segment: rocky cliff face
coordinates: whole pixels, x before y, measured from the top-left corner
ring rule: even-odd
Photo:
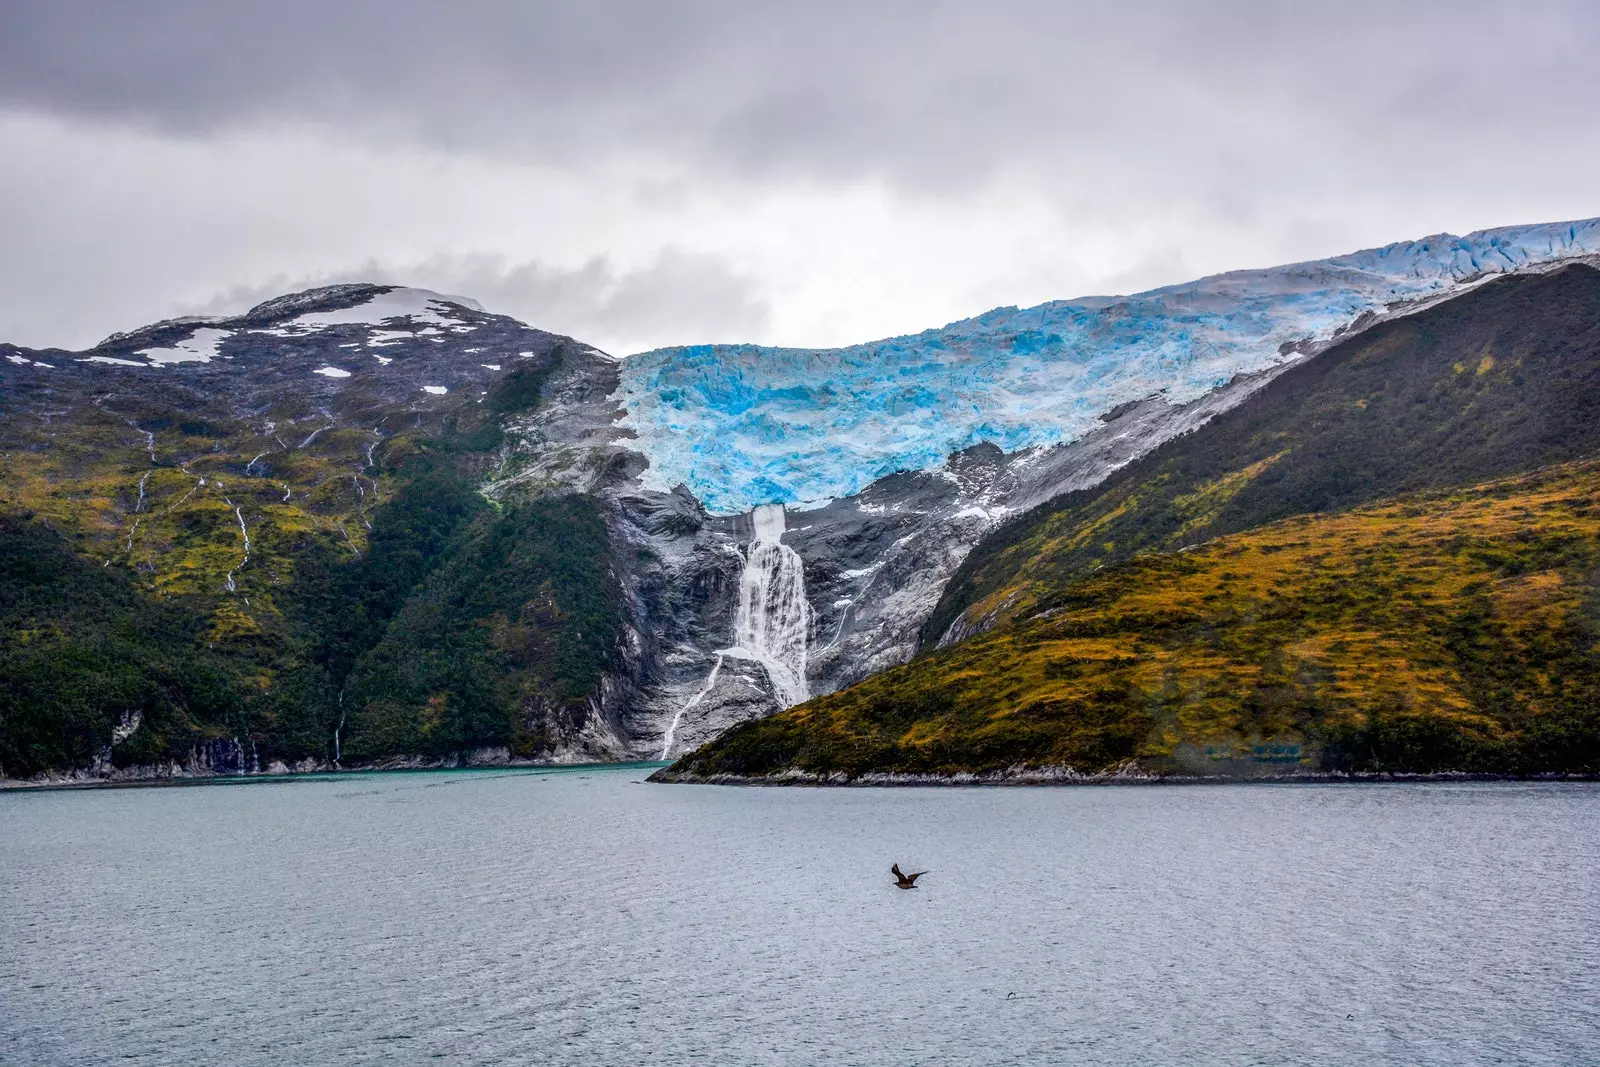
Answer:
[[[1275,375],[1277,369],[1240,377],[1196,401],[1174,405],[1158,394],[1107,413],[1096,429],[1073,443],[1007,454],[989,444],[955,453],[941,469],[894,474],[849,497],[810,508],[770,507],[739,515],[711,515],[684,485],[667,492],[645,488],[640,477],[650,461],[636,450],[616,398],[619,363],[588,348],[569,354],[546,384],[546,398],[535,412],[510,423],[510,451],[485,485],[485,492],[501,500],[548,492],[590,492],[602,503],[612,541],[613,565],[624,589],[626,619],[620,670],[609,678],[590,727],[552,724],[555,759],[667,758],[692,749],[738,722],[772,713],[804,697],[828,693],[910,659],[919,648],[922,627],[967,551],[997,522],[1061,493],[1094,485],[1108,473],[1237,403]]]
[[[976,445],[954,454],[938,469],[895,473],[846,498],[786,509],[781,540],[800,560],[808,614],[802,672],[807,696],[822,696],[911,659],[922,646],[951,642],[983,628],[984,620],[959,619],[944,633],[922,632],[942,593],[970,549],[999,523],[1064,493],[1092,487],[1121,467],[1235,406],[1287,369],[1363,329],[1432,304],[1421,300],[1362,317],[1325,342],[1310,342],[1264,370],[1239,375],[1196,399],[1178,403],[1159,392],[1102,413],[1095,428],[1072,442],[1005,453],[995,445]],[[628,676],[617,681],[617,735],[632,758],[669,758],[687,752],[739,722],[773,713],[793,702],[794,687],[768,661],[739,648],[741,585],[752,581],[752,546],[759,543],[752,514],[712,516],[683,484],[668,493],[645,488],[648,459],[639,453],[615,391],[620,367],[602,356],[568,370],[576,384],[560,389],[533,420],[511,466],[537,473],[509,475],[490,491],[533,483],[582,487],[604,500],[629,598]],[[584,427],[582,448],[563,448],[560,471],[551,468],[549,427]],[[569,755],[618,758],[620,750],[586,748]]]

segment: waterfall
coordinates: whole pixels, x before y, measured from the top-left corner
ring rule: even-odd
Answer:
[[[224,589],[229,592],[235,592],[237,588],[233,575],[236,571],[249,563],[250,559],[251,543],[247,527],[242,516],[241,506],[233,504],[230,498],[224,497],[224,502],[233,508],[241,529],[243,541],[243,559],[239,564],[229,570],[227,574]]]
[[[719,652],[712,670],[704,686],[676,712],[665,734],[662,752],[659,758],[664,760],[669,758],[677,731],[685,714],[701,702],[712,690],[715,686],[726,656]]]
[[[761,505],[751,513],[756,533],[749,548],[740,582],[740,598],[735,624],[734,645],[726,654],[758,660],[766,667],[784,708],[805,701],[809,696],[806,667],[811,611],[805,592],[802,561],[798,554],[780,541],[787,527],[783,505]]]
[[[802,558],[781,541],[787,527],[783,505],[761,505],[752,512],[754,536],[746,552],[731,647],[719,650],[707,682],[675,715],[665,735],[661,759],[669,759],[682,718],[712,691],[726,658],[741,658],[760,662],[766,670],[781,706],[788,707],[808,700],[807,655],[812,612],[805,593]]]

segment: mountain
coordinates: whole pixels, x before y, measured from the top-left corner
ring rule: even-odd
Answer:
[[[1600,771],[1600,471],[1600,270],[1576,263],[1554,272],[1503,278],[1411,316],[1378,325],[1284,372],[1228,411],[1086,489],[1053,500],[988,535],[967,557],[925,631],[942,649],[837,693],[734,731],[675,765],[670,778],[994,774],[1057,776],[1281,773],[1287,771]]]
[[[1492,290],[1500,273],[1534,278],[1594,255],[1595,221],[1437,237],[1313,264],[1233,274],[1146,294],[1001,310],[927,334],[827,353],[705,347],[616,359],[586,344],[486,312],[467,299],[390,286],[333,286],[272,300],[234,318],[160,322],[77,353],[0,345],[0,511],[13,544],[44,562],[26,573],[0,570],[0,770],[15,777],[249,773],[335,766],[656,758],[687,753],[736,725],[839,690],[913,659],[928,632],[1008,622],[966,609],[1012,580],[987,548],[945,589],[976,543],[1061,494],[1084,493],[1165,442],[1183,438],[1349,343]]]
[[[508,757],[509,749],[603,717],[590,714],[593,655],[574,654],[615,631],[616,583],[606,564],[597,512],[579,500],[527,500],[494,509],[477,491],[504,445],[501,421],[537,400],[545,381],[611,362],[591,349],[439,294],[377,286],[337,286],[268,302],[235,319],[166,322],[108,339],[84,354],[0,347],[0,503],[11,545],[51,564],[7,572],[0,588],[0,679],[0,764],[13,776],[77,770],[132,776],[324,767],[351,753],[364,760]],[[487,587],[558,613],[539,648],[501,648],[484,623],[498,606],[473,599]],[[481,545],[554,523],[564,528],[509,581],[485,565]],[[414,600],[444,597],[452,642],[439,641]],[[402,632],[415,635],[405,674],[382,669],[387,651]]]

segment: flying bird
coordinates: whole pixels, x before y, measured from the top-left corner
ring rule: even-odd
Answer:
[[[901,871],[897,862],[891,868],[891,873],[895,876],[897,889],[914,889],[917,878],[929,872],[925,871],[906,874]]]

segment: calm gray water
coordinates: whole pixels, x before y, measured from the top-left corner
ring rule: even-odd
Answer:
[[[1102,788],[829,790],[654,786],[636,769],[398,774],[186,788],[0,794],[0,1062],[22,1064],[572,1063],[577,1064],[1569,1064],[1600,1063],[1600,787],[1520,784]],[[932,871],[915,892],[894,890],[886,870],[892,861]]]

